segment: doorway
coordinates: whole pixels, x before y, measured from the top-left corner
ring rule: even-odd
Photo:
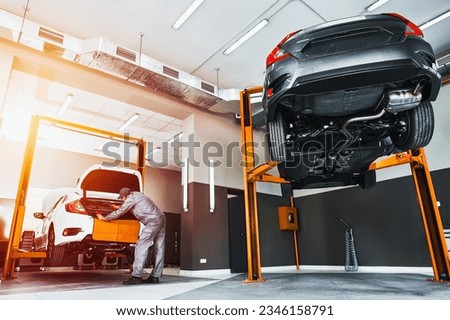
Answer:
[[[230,269],[231,273],[242,273],[247,271],[247,259],[246,236],[245,209],[244,194],[243,190],[228,190],[228,209],[229,223],[228,227],[229,233],[229,253]]]

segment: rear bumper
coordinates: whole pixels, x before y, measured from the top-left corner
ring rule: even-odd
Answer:
[[[418,39],[412,39],[405,43],[401,43],[374,48],[329,55],[311,59],[291,57],[274,64],[268,71],[264,88],[279,87],[269,101],[264,95],[263,102],[269,121],[273,120],[273,116],[281,100],[287,95],[318,95],[329,92],[365,87],[380,86],[398,83],[416,79],[425,79],[427,84],[424,90],[424,98],[432,101],[436,99],[441,85],[441,75],[431,65],[436,65],[431,48],[425,41]]]

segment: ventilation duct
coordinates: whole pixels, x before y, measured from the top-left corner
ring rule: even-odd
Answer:
[[[120,57],[124,58],[133,62],[136,62],[136,53],[133,52],[124,48],[117,46],[116,49],[116,55]]]
[[[166,66],[163,66],[163,73],[172,77],[176,79],[179,79],[179,72]]]
[[[64,40],[64,35],[50,30],[42,27],[39,28],[38,36],[45,39],[50,40],[57,43],[62,44],[63,44]]]
[[[26,46],[55,55],[59,57],[120,78],[158,92],[172,96],[189,104],[210,110],[215,105],[214,112],[229,112],[231,105],[234,112],[239,112],[239,89],[225,89],[215,86],[185,72],[177,70],[165,65],[160,62],[149,57],[120,46],[100,37],[92,39],[83,40],[54,31],[48,28],[27,20],[20,38],[20,44]],[[18,42],[22,18],[0,9],[0,36],[14,42]],[[227,108],[221,108],[221,102],[228,101]]]

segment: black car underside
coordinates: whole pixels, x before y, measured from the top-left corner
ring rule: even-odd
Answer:
[[[358,184],[365,188],[371,188],[375,182],[374,172],[367,172],[371,163],[379,157],[425,143],[424,141],[415,141],[402,147],[401,139],[407,132],[409,123],[408,110],[402,110],[403,106],[393,106],[389,97],[411,93],[412,89],[399,90],[398,88],[420,88],[420,78],[414,81],[336,91],[321,95],[299,95],[295,94],[285,95],[281,101],[275,122],[269,125],[272,138],[271,151],[272,157],[283,161],[278,166],[281,176],[290,178],[293,189],[348,185]],[[427,112],[431,112],[431,108],[426,105]]]

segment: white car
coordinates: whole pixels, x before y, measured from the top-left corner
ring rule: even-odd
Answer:
[[[122,253],[132,260],[134,247],[140,231],[140,224],[132,214],[128,213],[119,219],[111,222],[105,222],[95,218],[98,213],[105,216],[122,203],[118,198],[120,188],[127,187],[134,191],[142,191],[142,178],[140,172],[132,169],[94,165],[84,172],[78,181],[77,186],[73,188],[60,188],[53,191],[44,198],[41,212],[35,212],[34,217],[42,220],[42,224],[35,229],[33,242],[35,251],[46,251],[48,255],[44,263],[48,266],[57,266],[62,264],[65,256],[83,253],[92,262],[100,263],[106,254],[113,254]]]

